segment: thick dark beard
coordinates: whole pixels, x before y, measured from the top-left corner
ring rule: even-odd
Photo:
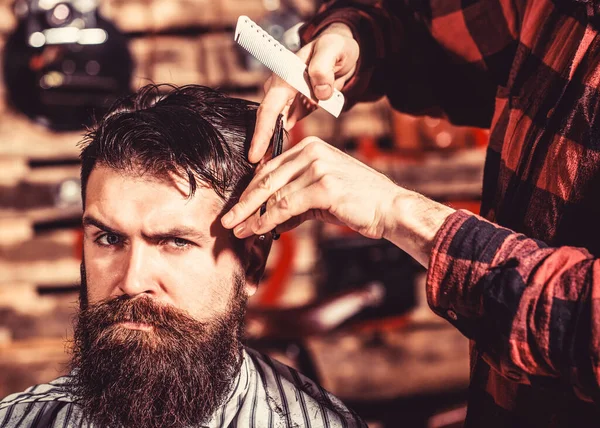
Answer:
[[[87,419],[102,426],[121,427],[181,427],[206,424],[220,405],[226,400],[241,365],[243,324],[246,302],[242,279],[237,276],[235,286],[236,292],[226,314],[207,323],[201,323],[176,308],[159,304],[148,298],[131,298],[124,296],[92,305],[84,300],[75,325],[73,353],[71,364],[74,374],[71,391]],[[154,331],[130,330],[116,324],[125,321],[150,324]],[[81,278],[85,288],[85,275]]]

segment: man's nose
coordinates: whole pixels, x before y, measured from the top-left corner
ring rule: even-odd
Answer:
[[[151,257],[151,248],[143,243],[132,244],[129,250],[125,263],[123,276],[120,282],[119,287],[123,294],[133,297],[142,294],[148,294],[155,298],[160,285],[156,283],[153,273]]]

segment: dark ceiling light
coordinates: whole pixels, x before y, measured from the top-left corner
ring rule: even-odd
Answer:
[[[113,25],[98,15],[98,0],[17,0],[13,7],[18,19],[17,27],[7,40],[4,56],[4,75],[9,103],[34,120],[56,130],[75,130],[91,124],[94,118],[99,118],[118,97],[129,92],[132,63],[126,39]]]

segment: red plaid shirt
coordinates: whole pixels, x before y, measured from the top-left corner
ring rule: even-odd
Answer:
[[[600,46],[598,0],[398,0],[386,2],[338,0],[326,2],[317,16],[302,29],[303,41],[310,40],[322,28],[335,20],[349,24],[361,46],[359,72],[344,88],[350,103],[387,96],[394,107],[410,114],[442,115],[459,124],[491,128],[483,185],[481,218],[461,210],[450,216],[436,236],[428,275],[427,290],[430,307],[471,339],[471,377],[467,423],[468,427],[575,427],[600,426],[600,257]]]

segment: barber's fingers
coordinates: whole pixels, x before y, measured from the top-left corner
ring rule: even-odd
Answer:
[[[313,89],[315,96],[319,99],[324,100],[330,98],[333,93],[333,88],[341,89],[345,81],[335,81],[339,76],[345,76],[355,69],[359,51],[358,46],[354,40],[342,36],[325,34],[317,39],[312,51],[312,55],[308,64],[308,73]]]
[[[307,172],[281,189],[267,200],[265,213],[262,217],[261,222],[265,229],[271,230],[276,227],[279,234],[290,230],[298,226],[305,221],[315,219],[325,222],[337,224],[342,224],[336,217],[327,210],[331,208],[332,200],[324,192],[322,168],[318,165],[318,161],[314,161],[309,167]],[[310,188],[324,196],[319,196],[312,202],[320,204],[297,215],[293,215],[288,219],[277,219],[276,210],[280,210],[282,205],[288,206],[282,199],[286,199],[290,200],[291,196],[303,192],[306,188]],[[257,230],[257,223],[250,220],[258,220],[258,216],[250,219],[244,227],[250,230]],[[293,200],[288,203],[294,204]],[[263,216],[269,213],[267,217]],[[261,231],[257,233],[265,233]]]
[[[277,76],[273,76],[273,80],[258,109],[255,129],[249,151],[248,158],[251,163],[257,163],[262,159],[268,148],[279,114],[281,114],[286,106],[290,105],[298,92]]]
[[[271,85],[273,81],[275,75],[273,73],[265,82],[263,85],[263,92],[266,94],[270,88]]]
[[[233,231],[238,238],[245,238],[254,234],[261,234],[266,233],[295,217],[304,215],[311,210],[327,210],[329,207],[329,202],[326,194],[320,190],[319,180],[316,180],[308,186],[303,183],[298,185],[299,190],[287,193],[284,188],[283,196],[274,199],[273,203],[269,203],[266,211],[262,216],[258,213],[251,217],[248,221],[241,224]],[[308,177],[304,176],[297,181],[307,181]]]
[[[322,182],[326,173],[326,168],[322,160],[316,159],[309,164],[305,163],[305,159],[299,159],[303,155],[303,151],[294,161],[284,165],[276,170],[276,174],[268,174],[263,177],[273,177],[273,183],[278,190],[266,193],[269,195],[265,201],[266,205],[266,212],[261,215],[260,210],[237,226],[234,230],[234,234],[240,238],[250,236],[257,228],[259,222],[267,221],[267,227],[269,231],[280,223],[275,224],[269,223],[269,219],[272,219],[272,210],[279,210],[287,206],[286,200],[292,195],[303,191],[309,187],[316,191],[320,192],[316,200],[320,200],[323,194],[323,200],[331,204],[332,200],[325,195],[327,193]],[[251,200],[254,197],[259,201],[264,199],[264,195],[260,195],[261,190],[257,188],[247,199]],[[291,168],[294,163],[302,165],[301,170],[297,167]],[[314,206],[313,208],[321,209],[329,207],[321,206]],[[283,171],[286,166],[290,170]],[[290,219],[286,219],[279,222],[282,223]],[[241,236],[239,232],[246,232]],[[314,186],[315,182],[319,186]],[[280,186],[281,182],[285,184]]]
[[[244,199],[247,192],[254,188],[259,180],[260,180],[267,174],[273,172],[282,165],[296,159],[301,154],[303,155],[302,159],[307,163],[309,163],[315,158],[313,153],[303,153],[306,146],[316,143],[323,142],[317,137],[311,136],[303,139],[288,150],[285,151],[277,157],[260,164],[256,170],[253,178],[244,191],[239,199]]]
[[[315,219],[324,222],[343,226],[345,224],[338,220],[334,215],[327,211],[318,209],[311,209],[306,212],[300,215],[293,217],[286,221],[276,226],[276,230],[278,234],[284,233],[289,231],[297,227],[306,221]]]
[[[328,210],[330,206],[330,202],[326,194],[322,190],[318,180],[315,180],[311,185],[305,186],[300,186],[299,190],[285,194],[271,205],[263,215],[257,218],[254,224],[249,224],[248,227],[255,234],[261,234],[266,233],[297,216],[310,216],[309,212],[322,211]]]
[[[315,170],[314,160],[325,158],[329,155],[328,145],[316,137],[307,137],[290,149],[258,167],[253,178],[241,195],[238,202],[222,217],[222,225],[227,228],[234,228],[251,215],[270,197],[282,187],[310,168],[312,168],[311,175],[315,176],[325,169],[322,163],[318,163],[319,170]]]
[[[299,92],[289,85],[282,79],[273,73],[270,78],[264,84],[265,95],[257,112],[257,119],[254,133],[249,150],[248,158],[251,163],[258,163],[263,157],[267,150],[273,134],[278,116],[293,103]],[[300,49],[296,54],[303,62],[307,62],[311,54],[314,42],[308,44]],[[290,123],[294,123],[302,117],[294,117]],[[289,129],[290,125],[286,124],[286,129]]]
[[[260,209],[256,209],[252,214],[233,229],[235,235],[239,238],[245,238],[253,234],[261,218],[265,216],[271,210],[283,199],[287,197],[291,194],[301,190],[313,184],[316,181],[313,177],[306,175],[297,176],[292,180],[271,193],[265,198],[264,196],[259,196],[261,190],[254,190],[248,199],[251,200],[257,198],[257,200],[263,200],[266,205],[266,211],[262,214]],[[270,177],[270,174],[265,177]]]
[[[250,145],[248,158],[251,163],[258,163],[264,156],[269,146],[276,124],[279,114],[283,114],[284,125],[285,129],[289,130],[294,126],[296,122],[317,109],[317,105],[313,102],[297,92],[297,91],[276,75],[273,75],[265,84],[265,95],[258,109],[255,128],[252,140]]]
[[[272,196],[279,197],[281,194],[281,189],[298,178],[309,166],[293,160],[283,164],[276,171],[263,174],[258,174],[251,182],[247,188],[242,194],[238,202],[222,219],[223,226],[227,228],[234,228],[234,232],[238,230],[238,226],[259,210],[260,207]],[[271,168],[268,162],[264,168]]]
[[[276,227],[276,233],[281,234],[287,232],[299,226],[306,221],[311,220],[316,218],[315,212],[318,210],[310,210],[302,214],[293,217],[281,224]]]
[[[283,121],[284,128],[288,131],[292,129],[297,122],[318,108],[318,104],[303,95],[304,94],[297,93],[293,100],[286,105],[282,111]],[[263,89],[265,94],[269,91],[275,76],[274,74],[263,84]],[[344,84],[336,81],[335,87],[339,90]]]
[[[318,105],[303,95],[299,93],[289,108],[287,115],[285,115],[285,129],[288,131],[294,127],[296,123],[317,109]]]

